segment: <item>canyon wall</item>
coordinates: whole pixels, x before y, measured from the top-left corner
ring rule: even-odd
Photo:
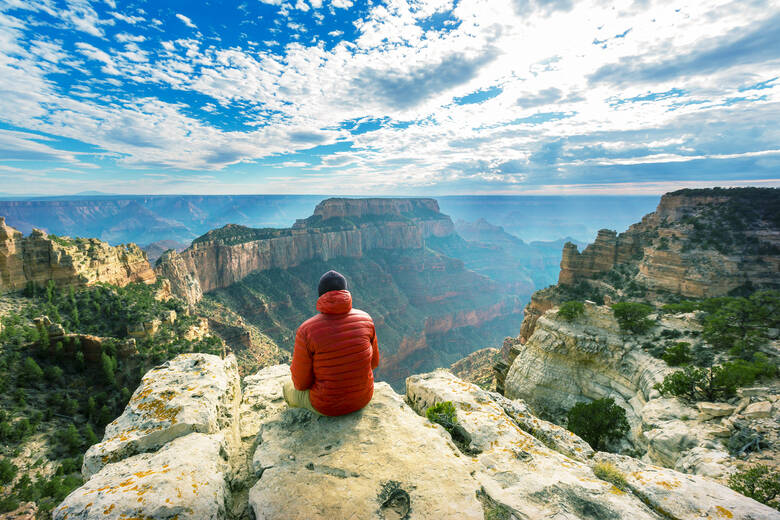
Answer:
[[[532,290],[527,286],[512,286],[468,270],[463,263],[437,247],[458,238],[450,218],[441,213],[434,199],[327,199],[318,204],[311,216],[286,229],[255,229],[232,225],[211,231],[196,240],[184,252],[167,251],[156,264],[157,275],[170,279],[172,291],[192,305],[202,301],[204,306],[219,303],[274,340],[282,350],[291,351],[295,329],[315,311],[317,281],[323,272],[334,268],[347,277],[356,307],[369,312],[376,322],[383,360],[376,376],[400,389],[409,374],[447,365],[477,349],[497,344],[519,327],[522,305]]]
[[[193,288],[192,280],[197,280],[201,293],[230,286],[254,272],[277,268],[286,269],[313,259],[327,260],[338,257],[361,258],[366,251],[377,249],[421,249],[428,236],[445,236],[454,232],[450,217],[439,213],[436,201],[432,199],[328,199],[318,204],[312,217],[296,222],[292,229],[258,230],[232,225],[212,231],[194,241],[191,247],[179,254],[169,253],[158,262],[157,271],[173,277],[172,283],[179,296],[187,300],[198,300],[198,290]]]
[[[6,225],[4,218],[0,217],[0,292],[23,290],[30,281],[43,288],[51,279],[59,286],[84,286],[102,282],[123,286],[133,282],[154,283],[156,277],[148,262],[145,254],[134,244],[113,247],[97,239],[77,239],[50,236],[39,230],[35,230],[27,237],[15,229]]]
[[[620,301],[642,301],[657,307],[683,298],[704,298],[780,287],[780,189],[732,189],[683,190],[664,195],[656,210],[621,234],[604,229],[581,253],[572,243],[564,246],[559,283],[535,293],[527,307],[518,338],[506,342],[501,353],[504,361],[495,364],[499,385],[507,397],[525,400],[532,409],[561,423],[575,403],[610,397],[625,410],[632,430],[628,437],[631,446],[614,447],[641,451],[646,461],[724,480],[742,462],[729,455],[726,441],[749,427],[770,439],[780,436],[777,380],[751,392],[745,389],[727,403],[690,403],[662,396],[653,387],[672,370],[653,349],[677,342],[703,347],[700,323],[694,315],[650,314],[654,326],[651,332],[630,335],[619,328],[609,304]],[[569,321],[557,315],[559,306],[566,301],[584,302],[584,313]],[[774,357],[778,347],[776,338],[765,348]],[[772,448],[758,457],[777,458]]]
[[[655,211],[620,234],[610,230],[601,230],[595,241],[580,253],[572,243],[564,247],[559,278],[559,285],[574,285],[578,282],[592,280],[620,265],[635,264],[638,268],[636,281],[651,290],[664,291],[688,297],[708,297],[721,296],[743,286],[780,288],[780,226],[777,209],[780,205],[780,189],[736,189],[682,190],[664,195]]]

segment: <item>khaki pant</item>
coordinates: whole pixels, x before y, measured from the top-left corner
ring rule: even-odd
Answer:
[[[311,411],[318,415],[322,415],[311,405],[309,396],[310,392],[309,390],[297,390],[294,385],[291,379],[288,379],[283,385],[283,393],[284,399],[288,405],[293,408],[303,408]]]

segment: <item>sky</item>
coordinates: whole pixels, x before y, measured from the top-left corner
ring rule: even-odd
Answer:
[[[70,194],[84,192],[167,194],[289,193],[376,195],[519,194],[658,194],[685,186],[780,186],[780,1],[386,0],[246,0],[240,1],[0,0],[0,194]]]

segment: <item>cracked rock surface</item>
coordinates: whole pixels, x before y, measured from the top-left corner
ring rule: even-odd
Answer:
[[[131,402],[108,436],[129,435],[142,425],[170,432],[142,448],[114,450],[115,457],[85,474],[86,483],[68,496],[54,511],[54,520],[204,519],[249,520],[340,519],[395,520],[428,519],[604,519],[617,520],[723,518],[738,520],[780,519],[780,513],[732,491],[705,477],[691,476],[624,457],[592,451],[578,436],[533,416],[524,404],[483,390],[441,370],[408,378],[406,400],[384,383],[376,383],[373,401],[360,411],[336,419],[285,406],[280,387],[289,376],[288,365],[271,366],[245,378],[241,390],[234,359],[187,353],[148,373],[136,394],[155,389],[145,397],[179,394],[177,418],[189,418],[186,424],[201,425],[180,433],[170,431],[170,420],[155,422],[136,411],[138,400]],[[423,417],[428,406],[450,400],[457,410],[458,428],[454,435]],[[621,489],[596,477],[590,467],[607,461],[625,475],[627,485]],[[202,373],[194,367],[210,367]]]

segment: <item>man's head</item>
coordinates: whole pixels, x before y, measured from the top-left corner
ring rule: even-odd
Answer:
[[[327,292],[337,290],[348,290],[347,282],[344,276],[333,270],[331,270],[322,275],[319,281],[318,288],[318,293],[320,297]]]

